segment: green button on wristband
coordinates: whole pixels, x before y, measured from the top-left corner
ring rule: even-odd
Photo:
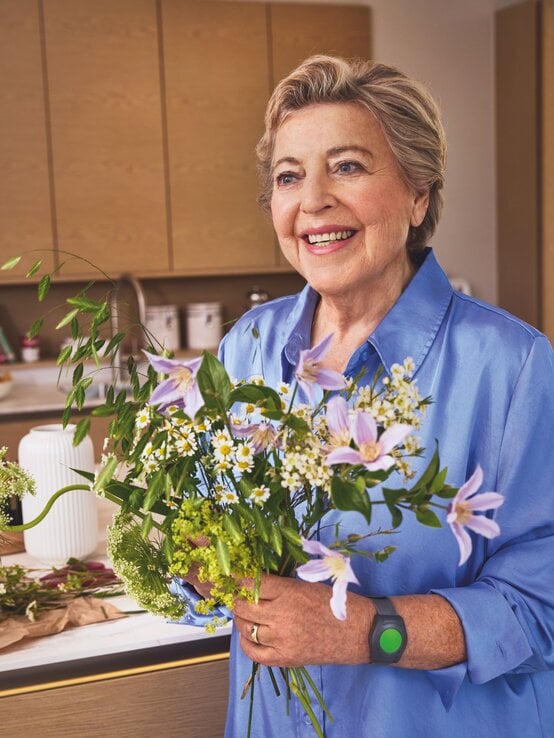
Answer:
[[[407,634],[403,619],[396,611],[392,602],[387,598],[371,598],[376,609],[369,637],[369,643],[371,662],[377,664],[392,664],[398,662],[407,645]]]

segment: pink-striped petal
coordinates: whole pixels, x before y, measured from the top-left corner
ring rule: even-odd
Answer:
[[[312,582],[324,581],[330,578],[330,573],[328,567],[323,559],[315,559],[299,566],[296,571],[298,577],[305,581]]]
[[[391,456],[385,455],[378,457],[374,462],[365,462],[364,465],[369,471],[377,471],[381,470],[385,471],[395,464],[395,459]]]
[[[342,579],[340,580],[336,580],[332,589],[332,595],[330,601],[330,607],[335,617],[340,620],[346,620],[346,597],[348,582]]]
[[[345,432],[349,432],[348,404],[345,398],[341,397],[340,395],[336,395],[329,400],[327,404],[326,415],[327,426],[332,435],[341,437]]]
[[[474,472],[466,482],[460,488],[455,498],[456,503],[457,502],[461,501],[474,494],[481,487],[483,480],[483,472],[481,466],[478,464]]]
[[[484,516],[472,516],[466,524],[466,527],[478,534],[489,539],[497,537],[500,533],[499,525],[494,521]]]
[[[183,394],[177,390],[177,382],[170,378],[159,383],[159,384],[154,390],[149,400],[150,404],[154,405],[158,404],[169,405],[183,400]]]
[[[333,390],[338,390],[343,389],[346,385],[346,378],[341,374],[331,369],[319,368],[316,374],[316,383],[324,389]]]
[[[330,334],[317,344],[310,349],[302,352],[305,356],[313,360],[317,361],[321,359],[325,355],[328,350],[334,334]]]
[[[504,501],[504,496],[495,492],[486,492],[477,495],[467,501],[467,503],[473,511],[483,511],[500,507]]]
[[[363,464],[363,460],[359,452],[349,447],[340,447],[335,449],[328,454],[325,460],[325,464],[329,466],[337,464],[347,463],[352,464]]]
[[[384,432],[379,439],[379,442],[383,453],[386,454],[399,444],[412,430],[412,426],[405,424],[398,423],[391,426],[386,430]]]
[[[372,444],[376,442],[377,438],[377,425],[375,419],[369,412],[357,412],[353,421],[352,434],[357,445],[360,446],[365,443]]]
[[[470,555],[472,550],[472,544],[470,536],[462,526],[456,523],[452,523],[451,526],[452,530],[459,547],[460,555],[459,566],[466,562]]]
[[[320,542],[320,541],[308,539],[301,537],[302,545],[302,549],[307,553],[312,555],[331,556],[336,556],[340,557],[339,553],[330,549]]]

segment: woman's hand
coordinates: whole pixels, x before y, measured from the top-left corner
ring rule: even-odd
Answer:
[[[240,633],[242,649],[250,659],[267,666],[298,666],[335,663],[346,664],[369,663],[368,635],[374,609],[370,599],[348,592],[347,597],[347,618],[343,621],[336,619],[330,607],[331,588],[323,584],[306,582],[296,579],[271,575],[262,575],[259,602],[255,604],[242,599],[236,601],[234,612],[235,624]],[[260,644],[252,642],[251,629],[254,624],[258,624],[257,636]]]

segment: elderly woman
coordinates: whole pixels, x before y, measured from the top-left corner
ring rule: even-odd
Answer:
[[[328,585],[264,575],[259,604],[237,601],[231,659],[231,686],[226,736],[245,736],[249,704],[240,697],[254,661],[273,666],[313,665],[311,672],[334,718],[331,723],[315,704],[314,709],[326,735],[332,738],[426,736],[551,736],[554,724],[554,509],[552,447],[554,408],[552,349],[544,335],[505,312],[454,291],[428,244],[440,216],[445,157],[444,134],[435,104],[423,87],[392,67],[320,56],[308,60],[277,85],[266,112],[266,131],[258,147],[263,183],[262,203],[270,212],[283,254],[308,283],[302,292],[250,310],[225,337],[219,354],[232,377],[263,374],[268,384],[290,381],[300,352],[333,334],[323,365],[351,377],[413,357],[419,391],[434,398],[421,432],[422,445],[431,451],[437,438],[450,483],[460,487],[479,464],[484,470],[484,488],[504,494],[505,504],[481,519],[496,518],[502,533],[491,538],[492,526],[475,524],[483,536],[472,536],[472,552],[461,567],[457,542],[448,529],[434,530],[407,519],[394,541],[399,550],[383,565],[361,556],[352,561],[359,584],[349,588],[346,620],[337,620],[330,611]],[[290,717],[274,690],[266,670],[262,670],[254,702],[253,735],[265,738],[314,734],[302,708],[292,701]],[[361,514],[332,511],[321,528],[320,541],[332,540],[334,525],[340,518],[349,532],[369,532]],[[388,648],[378,640],[384,622],[391,618],[400,640]],[[463,526],[471,512],[462,505],[456,512],[461,545],[468,552],[469,535]],[[390,518],[375,514],[371,528],[390,527]],[[421,473],[429,458],[415,467]]]

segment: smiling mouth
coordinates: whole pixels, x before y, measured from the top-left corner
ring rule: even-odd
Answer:
[[[341,241],[352,237],[356,232],[355,230],[347,229],[345,230],[326,233],[312,234],[308,234],[303,237],[305,241],[312,245],[327,246],[338,241]]]

